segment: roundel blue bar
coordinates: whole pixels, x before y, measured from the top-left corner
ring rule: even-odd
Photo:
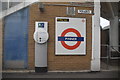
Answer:
[[[84,41],[84,37],[58,37],[58,41]]]

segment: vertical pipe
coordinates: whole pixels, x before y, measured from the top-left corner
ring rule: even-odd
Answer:
[[[109,69],[109,45],[107,45],[107,69]]]
[[[7,8],[8,10],[10,6],[9,2],[11,1],[7,0],[9,1],[6,3],[8,3]]]

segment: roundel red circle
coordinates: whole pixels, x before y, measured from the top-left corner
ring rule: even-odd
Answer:
[[[76,34],[78,36],[76,37],[81,37],[81,35],[77,30],[72,28],[67,28],[69,29],[64,30],[61,35],[61,37],[65,37],[65,36],[68,32],[72,32]],[[74,45],[72,46],[67,45],[65,42],[66,41],[61,41],[61,44],[67,49],[72,50],[77,48],[81,43],[81,41],[76,41],[78,42]]]

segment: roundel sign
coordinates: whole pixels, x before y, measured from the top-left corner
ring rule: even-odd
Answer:
[[[86,55],[86,18],[80,18],[64,17],[56,17],[55,26],[55,54],[58,55]]]
[[[61,35],[61,36],[58,37],[58,41],[60,41],[63,47],[69,50],[73,50],[79,47],[81,43],[81,41],[84,41],[84,37],[82,37],[79,31],[73,28],[69,28],[65,30],[64,30]],[[70,33],[72,33],[76,35],[77,36],[68,36],[66,35]],[[70,45],[69,43],[67,45],[67,42],[71,42],[75,42],[74,45]]]

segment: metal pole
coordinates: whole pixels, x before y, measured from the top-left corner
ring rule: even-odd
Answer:
[[[7,4],[8,3],[7,8],[8,10],[10,6],[9,3],[11,1],[8,0]]]
[[[107,68],[109,71],[109,45],[107,45]]]
[[[109,57],[109,61],[111,57],[111,45],[109,45],[109,52],[108,57],[109,55],[108,59]],[[110,66],[110,60],[109,62],[108,66]]]

